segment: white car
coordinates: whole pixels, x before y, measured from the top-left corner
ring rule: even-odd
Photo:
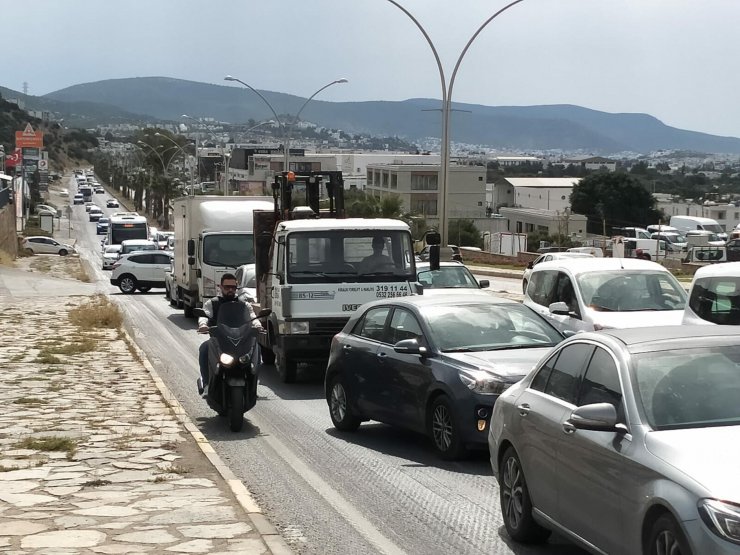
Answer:
[[[52,238],[43,236],[33,236],[24,238],[22,243],[22,247],[25,252],[32,254],[57,254],[61,256],[65,256],[69,254],[77,252],[74,246],[66,244],[60,243]]]
[[[56,208],[52,206],[43,204],[37,204],[35,207],[35,212],[38,214],[49,212],[53,214],[55,216],[57,216],[58,212]]]
[[[237,293],[238,298],[244,302],[249,303],[255,303],[257,298],[256,291],[256,265],[252,263],[243,265],[237,268],[235,275],[238,284]]]
[[[431,270],[429,262],[416,262],[417,279],[423,286],[423,295],[437,294],[442,295],[449,293],[485,293],[482,289],[487,289],[490,285],[489,280],[481,280],[479,283],[466,266],[461,262],[440,262],[439,270]]]
[[[110,283],[118,287],[125,294],[131,294],[138,290],[144,293],[148,292],[151,288],[165,288],[165,273],[171,266],[171,258],[169,254],[158,251],[141,251],[122,256],[113,265]]]
[[[573,252],[569,252],[555,252],[542,254],[529,263],[524,271],[522,281],[522,289],[524,294],[526,291],[532,269],[537,265],[543,262],[547,262],[553,260],[568,258],[593,258],[593,255],[588,253]]]
[[[532,271],[523,302],[544,317],[562,332],[593,331],[609,328],[626,328],[681,324],[687,297],[684,288],[666,268],[655,262],[631,258],[582,258],[576,259],[562,259],[538,264]]]
[[[740,262],[728,262],[730,263],[712,264],[701,267],[696,271],[689,290],[689,299],[683,315],[683,324],[694,325],[740,325]]]
[[[121,245],[111,245],[105,247],[102,256],[102,270],[108,270],[112,269],[115,262],[119,259],[120,255]]]

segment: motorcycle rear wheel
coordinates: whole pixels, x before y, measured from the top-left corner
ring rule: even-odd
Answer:
[[[237,432],[241,431],[243,425],[244,403],[245,389],[242,385],[238,387],[229,387],[229,424],[232,432]]]

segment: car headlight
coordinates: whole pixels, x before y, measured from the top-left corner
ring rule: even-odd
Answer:
[[[309,334],[309,321],[292,321],[290,322],[286,322],[286,330],[288,334]]]
[[[219,361],[222,366],[227,368],[233,365],[235,359],[233,356],[226,353],[222,353],[220,356]]]
[[[512,384],[506,381],[501,377],[492,372],[482,369],[472,370],[458,370],[459,379],[472,391],[486,395],[499,395],[509,388]]]
[[[717,535],[733,543],[740,544],[740,506],[731,504],[713,499],[701,499],[698,508],[702,519],[707,526]]]

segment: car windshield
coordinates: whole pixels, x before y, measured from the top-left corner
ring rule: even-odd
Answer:
[[[467,268],[463,266],[441,266],[439,270],[424,270],[418,272],[418,281],[426,288],[479,288],[475,279]]]
[[[635,358],[633,383],[636,389],[636,397],[641,404],[648,423],[656,430],[733,425],[740,424],[740,346],[733,345],[709,348],[685,348],[639,354]]]
[[[231,267],[235,269],[242,265],[254,263],[255,261],[253,242],[253,235],[250,233],[238,234],[208,235],[204,238],[203,247],[203,263],[212,266],[222,266]]]
[[[725,231],[720,225],[716,224],[705,224],[701,227],[705,230],[712,232],[716,234],[720,233],[724,233]]]
[[[641,270],[621,270],[606,272],[587,272],[576,277],[585,305],[594,310],[619,312],[683,310],[686,302],[686,292],[673,275],[665,271]]]
[[[559,333],[530,309],[522,304],[510,303],[502,304],[482,303],[459,305],[437,305],[425,307],[422,312],[429,324],[433,341],[442,352],[484,351],[536,347],[550,347],[558,343],[562,338]]]

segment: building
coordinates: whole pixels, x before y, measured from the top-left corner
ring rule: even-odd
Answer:
[[[586,239],[586,228],[587,220],[586,216],[570,213],[570,209],[560,210],[547,210],[534,208],[502,207],[499,214],[509,222],[506,230],[515,233],[531,233],[539,231],[546,232],[550,235],[566,235],[579,240]]]
[[[439,188],[440,164],[368,164],[366,174],[367,185],[365,190],[373,195],[380,196],[395,194],[400,197],[405,210],[424,217],[430,227],[438,224]],[[486,170],[485,166],[450,166],[446,210],[449,219],[463,218],[474,219],[486,217],[485,196],[485,184]]]
[[[561,211],[570,208],[570,197],[573,187],[579,182],[580,178],[567,177],[569,178],[511,177],[505,178],[496,183],[486,184],[487,194],[486,201],[494,213],[499,213],[501,207],[517,207]]]
[[[498,156],[491,159],[495,162],[501,167],[505,167],[518,166],[526,164],[542,164],[543,160],[537,157],[533,156]]]
[[[565,166],[571,165],[575,166],[579,166],[587,170],[596,171],[603,169],[613,172],[616,171],[617,161],[602,157],[584,156],[582,157],[574,157],[567,159],[563,159],[562,164]]]

